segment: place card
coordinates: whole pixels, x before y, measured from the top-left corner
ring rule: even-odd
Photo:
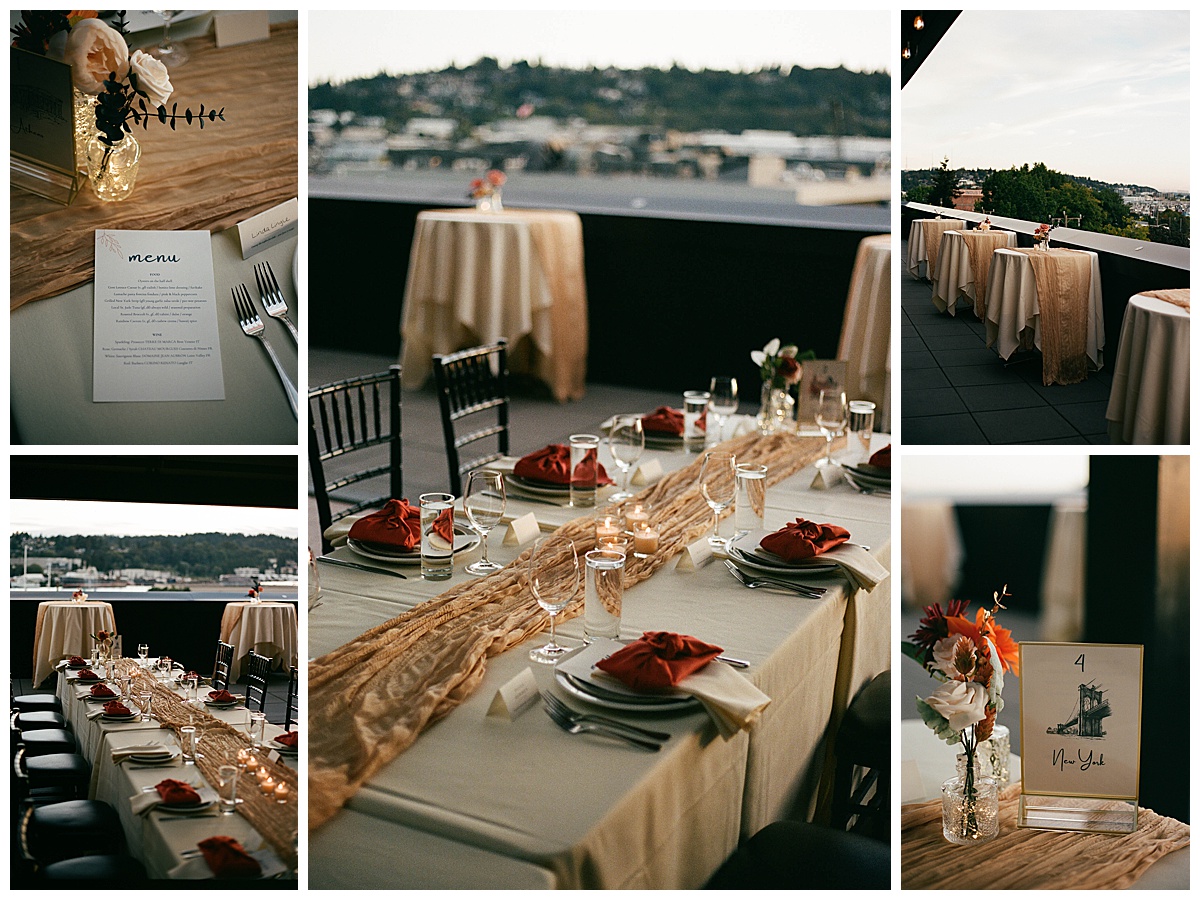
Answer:
[[[272,763],[276,763],[280,761],[282,757],[279,751],[275,750],[269,750],[266,756],[267,761]]]
[[[661,462],[657,458],[653,458],[643,463],[636,469],[631,478],[631,484],[642,486],[652,484],[661,478],[663,474]]]
[[[540,526],[534,513],[530,512],[511,520],[507,526],[503,540],[503,545],[514,546],[520,546],[538,537],[540,533]]]
[[[259,11],[233,12],[218,13],[214,17],[214,27],[216,46],[220,48],[245,43],[268,40],[270,36],[269,13],[265,10]]]
[[[676,565],[676,569],[680,571],[696,571],[711,562],[714,557],[712,545],[708,541],[708,536],[701,538],[684,548]]]
[[[487,716],[503,718],[509,720],[514,719],[536,702],[540,695],[536,679],[530,668],[525,668],[515,677],[502,686],[495,695],[487,711]]]
[[[221,400],[225,399],[216,308],[216,293],[210,234],[205,231],[129,231],[97,230],[95,237],[95,282],[93,359],[93,402]]]
[[[1017,818],[1017,826],[1054,830],[1128,834],[1136,830],[1140,765],[1143,649],[1142,645],[1020,642],[1019,647],[1022,791]]]
[[[818,468],[810,486],[814,490],[827,490],[845,479],[840,466],[824,466]]]
[[[237,224],[243,260],[287,239],[296,237],[298,232],[298,201],[293,198]]]

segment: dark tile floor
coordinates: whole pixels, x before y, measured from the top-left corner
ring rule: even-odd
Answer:
[[[901,412],[904,444],[1108,444],[1105,412],[1111,385],[1111,370],[1106,367],[1078,385],[1042,385],[1040,353],[1017,354],[1007,366],[993,349],[987,348],[985,327],[961,299],[955,316],[939,312],[932,304],[930,284],[901,272]]]

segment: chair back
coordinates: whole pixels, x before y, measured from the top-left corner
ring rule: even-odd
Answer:
[[[309,464],[320,527],[323,534],[332,523],[342,518],[384,505],[388,500],[402,497],[401,410],[400,365],[393,365],[388,372],[337,381],[309,390]],[[331,499],[338,500],[336,493],[358,483],[387,476],[387,493],[358,500],[349,497],[347,507],[332,512]],[[328,553],[333,547],[322,536],[322,551]],[[340,458],[355,452],[354,463]],[[374,485],[368,494],[380,489]],[[368,462],[365,468],[353,468]]]
[[[246,679],[247,683],[246,694],[246,705],[248,709],[256,709],[260,712],[264,711],[271,663],[271,659],[250,651]]]
[[[218,641],[211,681],[213,690],[223,690],[228,688],[233,658],[234,648],[232,644]]]
[[[509,409],[507,355],[507,340],[501,339],[496,343],[433,357],[433,368],[440,406],[450,477],[450,492],[456,496],[462,496],[463,474],[507,455],[509,448]],[[462,452],[470,446],[469,456]]]
[[[288,731],[292,731],[292,726],[298,723],[298,670],[296,666],[291,666],[283,727]]]

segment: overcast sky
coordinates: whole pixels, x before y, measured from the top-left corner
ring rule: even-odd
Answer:
[[[691,69],[753,70],[770,66],[837,67],[869,71],[891,70],[891,13],[880,11],[809,12],[744,10],[724,12],[695,9],[671,11],[566,11],[552,10],[515,12],[461,11],[310,12],[309,19],[309,83],[344,80],[386,72],[395,74],[439,70],[453,64],[464,66],[489,55],[504,64],[521,59],[574,68],[613,65],[624,68],[670,67],[674,62]]]
[[[1076,452],[1053,456],[1033,455],[994,454],[982,448],[960,448],[960,452],[951,455],[939,454],[928,455],[906,452],[903,461],[903,492],[905,501],[920,499],[962,500],[966,499],[989,500],[993,502],[1029,502],[1032,498],[1045,499],[1077,494],[1087,486],[1089,478],[1089,457]]]
[[[1189,14],[1185,11],[1125,12],[1047,12],[1025,10],[1004,12],[964,11],[901,93],[902,167],[909,170],[937,166],[945,155],[954,168],[1001,168],[1042,161],[1051,169],[1107,181],[1146,184],[1164,190],[1189,190]]]
[[[291,538],[298,537],[297,510],[88,501],[33,500],[13,499],[10,503],[11,531],[40,535],[175,535],[216,532],[234,534],[273,534]]]

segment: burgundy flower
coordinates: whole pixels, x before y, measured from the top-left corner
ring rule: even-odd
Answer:
[[[924,607],[925,616],[920,620],[920,624],[916,632],[909,638],[916,644],[921,647],[927,660],[934,644],[949,635],[946,617],[962,616],[969,602],[962,600],[951,600],[948,605],[948,609],[944,614],[939,603]]]

